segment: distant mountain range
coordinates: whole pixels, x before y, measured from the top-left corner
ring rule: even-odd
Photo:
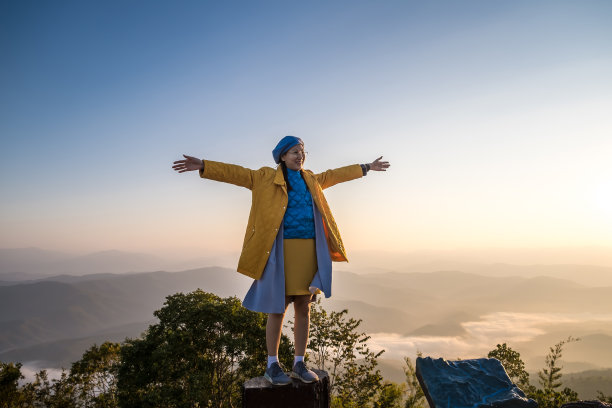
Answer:
[[[49,251],[36,248],[20,248],[16,249],[0,249],[0,280],[9,281],[32,279],[62,274],[73,275],[104,273],[118,273],[160,270],[165,261],[151,255],[133,253],[111,250],[76,256],[54,251]]]
[[[89,336],[100,331],[153,319],[153,311],[161,308],[166,296],[178,292],[188,292],[199,288],[223,296],[235,295],[237,291],[245,291],[249,283],[247,279],[229,269],[215,268],[204,268],[178,273],[160,272],[114,275],[91,275],[82,277],[62,276],[29,282],[17,283],[0,287],[0,359],[10,350],[31,346],[45,342]],[[137,335],[140,333],[130,332],[124,334]]]
[[[219,255],[179,261],[172,261],[155,255],[114,250],[101,251],[82,255],[77,255],[45,250],[38,248],[18,248],[14,249],[0,248],[0,285],[16,281],[30,280],[59,275],[112,274],[158,271],[177,271],[196,268],[202,265],[233,265],[233,259],[229,260],[226,255]]]
[[[458,272],[444,272],[401,274],[397,273],[362,275],[339,271],[334,276],[334,296],[323,301],[326,308],[333,310],[349,309],[351,315],[363,319],[363,329],[368,332],[382,332],[397,333],[408,336],[457,336],[463,333],[462,323],[474,320],[493,311],[500,312],[544,313],[551,312],[591,313],[595,310],[612,311],[612,288],[589,288],[568,281],[545,277],[527,279],[518,277],[495,278]],[[113,274],[74,276],[61,276],[28,282],[16,283],[0,287],[0,358],[6,358],[13,351],[53,341],[91,336],[101,331],[138,323],[151,320],[153,311],[162,307],[165,296],[181,291],[186,292],[199,288],[223,296],[243,296],[252,281],[230,269],[212,267],[180,272],[155,272],[117,275]],[[135,336],[140,332],[118,330],[126,335]]]
[[[363,319],[361,329],[369,333],[395,333],[408,339],[460,340],[466,344],[473,340],[465,325],[496,313],[552,316],[554,321],[540,321],[534,333],[526,341],[516,340],[511,346],[521,352],[524,361],[532,368],[542,368],[545,354],[550,346],[569,335],[582,337],[581,343],[567,347],[563,357],[566,370],[579,371],[612,367],[612,286],[587,286],[575,281],[548,276],[510,276],[490,270],[487,275],[457,271],[441,271],[425,273],[382,272],[362,274],[336,270],[334,274],[333,296],[321,302],[327,310],[349,309],[350,316]],[[62,254],[31,249],[18,253],[1,249],[0,277],[13,274],[0,285],[0,361],[19,361],[44,367],[68,367],[71,362],[77,360],[90,345],[108,340],[121,341],[126,337],[138,337],[154,320],[153,311],[161,308],[166,296],[178,292],[188,292],[199,288],[223,297],[234,296],[243,297],[252,280],[228,268],[212,267],[193,269],[180,272],[156,272],[128,273],[130,267],[137,269],[156,259],[134,255],[110,252],[79,258],[67,258]],[[39,277],[53,269],[36,270],[37,265],[71,265],[73,274]],[[382,362],[391,375],[401,375],[401,370],[397,365]],[[554,273],[554,266],[539,265],[539,269]],[[564,320],[558,316],[566,314],[574,317]],[[107,268],[118,273],[100,273]],[[88,259],[95,267],[87,269]],[[493,349],[496,341],[484,347]]]
[[[427,251],[417,251],[413,253],[395,253],[364,251],[352,251],[350,254],[351,264],[338,264],[337,269],[342,269],[361,274],[369,274],[395,272],[406,273],[411,272],[422,273],[442,271],[459,271],[497,277],[525,277],[546,276],[569,280],[588,286],[612,286],[612,248],[589,248],[583,249],[564,250],[560,249],[539,250]],[[37,248],[0,249],[0,286],[5,281],[19,281],[59,275],[78,275],[104,273],[148,272],[157,270],[176,271],[199,268],[203,265],[229,267],[234,268],[239,254],[217,254],[173,261],[155,255],[114,250],[101,251],[83,255],[77,255]],[[581,259],[583,263],[569,262],[561,262],[562,259],[568,261]],[[502,263],[498,259],[507,260],[516,259],[517,263],[506,261]],[[584,259],[590,259],[589,264],[584,264]],[[542,252],[546,255],[538,257]],[[541,262],[545,258],[549,262]]]
[[[349,256],[355,272],[395,271],[404,272],[427,272],[445,270],[457,270],[482,274],[492,273],[510,276],[532,276],[543,275],[574,279],[583,279],[582,275],[576,277],[575,272],[587,273],[586,279],[594,278],[594,285],[602,285],[601,278],[606,280],[606,285],[612,285],[612,247],[552,247],[550,248],[482,248],[447,250],[420,250],[401,252],[389,252],[373,250],[350,251]],[[581,280],[580,283],[590,284]]]

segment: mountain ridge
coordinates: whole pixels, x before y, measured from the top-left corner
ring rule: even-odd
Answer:
[[[229,267],[204,267],[175,272],[159,271],[111,274],[59,275],[0,286],[0,360],[31,357],[52,364],[56,358],[64,363],[85,350],[74,350],[90,340],[102,341],[104,331],[118,339],[140,335],[140,329],[153,320],[153,311],[161,307],[166,296],[178,292],[189,292],[198,288],[223,296],[243,297],[252,281]],[[364,320],[359,328],[368,333],[397,333],[396,341],[402,341],[402,335],[411,341],[461,338],[466,342],[472,341],[464,323],[480,323],[484,316],[497,312],[524,313],[557,313],[566,312],[592,314],[594,310],[612,310],[612,287],[588,287],[570,280],[551,277],[528,277],[486,276],[470,272],[456,271],[419,272],[407,273],[393,272],[362,274],[340,270],[334,272],[334,296],[329,299],[320,298],[326,310],[349,309],[349,316]],[[569,335],[600,335],[599,341],[593,340],[592,345],[601,347],[612,333],[611,325],[552,322],[546,330],[555,335],[518,344],[516,349],[522,352],[527,360],[537,362],[552,344]],[[575,356],[583,367],[601,367],[589,349]]]

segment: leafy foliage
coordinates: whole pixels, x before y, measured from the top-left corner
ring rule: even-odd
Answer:
[[[311,323],[309,348],[312,352],[314,363],[319,369],[327,371],[330,376],[330,386],[332,394],[332,406],[345,408],[369,406],[374,397],[383,387],[382,376],[377,368],[377,359],[385,350],[376,353],[370,350],[367,344],[370,336],[358,330],[362,320],[347,317],[348,310],[329,313],[322,308],[319,300],[314,305],[311,311]]]
[[[562,356],[562,353],[564,345],[571,342],[579,341],[580,340],[569,336],[566,340],[562,340],[553,347],[550,347],[550,351],[545,360],[546,368],[542,369],[538,374],[540,383],[542,386],[544,391],[553,391],[562,385],[560,381],[562,376],[561,372],[562,366],[558,366],[558,362]]]
[[[406,378],[405,382],[406,386],[406,396],[404,408],[424,408],[426,405],[425,395],[416,376],[416,369],[412,361],[409,357],[405,357],[404,360],[405,365],[404,370]],[[421,352],[417,353],[417,357],[421,357]]]
[[[568,343],[579,341],[580,339],[569,336],[567,339],[561,341],[550,348],[545,360],[545,368],[538,372],[539,382],[542,387],[534,392],[533,397],[538,403],[538,406],[542,408],[555,408],[560,406],[565,403],[578,400],[578,394],[566,386],[560,391],[556,390],[562,386],[561,379],[562,375],[561,371],[563,367],[559,365],[560,360],[562,356],[563,348]]]
[[[597,400],[608,403],[612,403],[612,396],[609,396],[605,395],[602,391],[597,391]]]
[[[383,386],[375,398],[373,408],[424,408],[428,405],[423,391],[417,378],[415,367],[412,361],[409,357],[404,357],[404,372],[406,377],[404,382],[400,384],[388,381],[384,382]],[[418,352],[416,356],[420,357],[422,353]]]
[[[115,382],[120,344],[107,342],[99,347],[95,345],[86,351],[81,359],[73,364],[70,371],[63,370],[59,379],[50,380],[45,369],[35,374],[34,380],[19,388],[17,381],[24,378],[20,371],[22,364],[1,364],[0,371],[0,400],[4,403],[3,407],[21,407],[78,408],[82,407],[93,408],[110,408],[117,407]]]
[[[24,378],[21,372],[22,363],[15,364],[11,363],[4,363],[0,362],[0,400],[8,407],[16,407],[21,406],[22,394],[19,389],[18,384],[20,380]]]
[[[117,376],[121,346],[118,343],[106,342],[99,346],[93,346],[85,352],[80,360],[72,364],[69,377],[74,385],[77,398],[81,401],[87,401],[87,407],[106,408],[117,407]]]
[[[373,407],[376,408],[402,408],[401,404],[406,388],[405,384],[399,384],[389,381],[385,381],[374,402]]]
[[[488,358],[496,358],[501,362],[511,380],[526,393],[532,391],[533,386],[530,385],[529,379],[529,375],[525,369],[525,365],[521,358],[519,353],[508,347],[506,343],[501,344],[503,345],[497,344],[496,349],[489,352],[488,354]]]
[[[265,370],[266,357],[265,336],[265,315],[246,310],[237,298],[220,298],[212,294],[198,290],[187,294],[180,293],[167,297],[164,307],[154,313],[160,322],[149,327],[143,338],[127,340],[121,350],[121,363],[118,373],[118,396],[121,407],[240,407],[240,386],[246,379],[261,375]],[[292,352],[288,339],[284,335],[281,342],[280,355],[291,356]]]
[[[550,348],[545,360],[545,367],[538,372],[539,382],[542,387],[541,389],[529,384],[529,377],[524,368],[524,364],[520,357],[519,353],[513,350],[505,344],[501,345],[498,344],[495,350],[488,353],[489,358],[495,357],[501,361],[509,376],[525,393],[530,398],[535,400],[540,408],[557,408],[566,403],[578,400],[578,394],[574,391],[567,387],[559,391],[558,389],[562,386],[561,377],[562,366],[558,365],[561,359],[564,345],[580,340],[571,336],[566,339],[561,341],[554,346]]]

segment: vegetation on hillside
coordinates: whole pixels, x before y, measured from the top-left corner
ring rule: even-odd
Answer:
[[[561,371],[563,367],[559,365],[562,356],[563,348],[566,344],[580,340],[570,336],[551,347],[545,359],[545,367],[538,372],[539,382],[541,389],[529,383],[529,375],[525,370],[525,366],[520,357],[520,353],[513,350],[505,343],[501,345],[497,344],[496,349],[488,353],[488,358],[496,358],[501,361],[510,379],[525,392],[526,396],[535,400],[540,408],[557,408],[566,403],[578,400],[578,394],[568,387],[561,388],[563,384],[561,380],[562,375]]]
[[[318,301],[311,310],[311,325],[309,347],[310,351],[309,356],[316,368],[328,372],[330,376],[330,389],[334,406],[345,408],[366,406],[383,388],[382,376],[377,368],[377,359],[384,351],[375,353],[368,348],[367,341],[371,338],[358,330],[361,323],[361,319],[347,318],[348,310],[329,313],[323,309]]]
[[[126,339],[122,344],[108,342],[90,347],[68,370],[64,370],[59,378],[50,380],[45,370],[37,373],[32,381],[24,383],[21,363],[0,363],[0,406],[8,408],[24,407],[82,407],[103,408],[126,407],[241,407],[240,386],[246,379],[262,375],[265,368],[265,315],[246,310],[236,297],[223,298],[198,290],[187,294],[179,293],[167,297],[164,306],[153,314],[159,319],[138,339]],[[368,346],[369,336],[360,330],[361,320],[348,317],[348,310],[328,313],[316,302],[311,313],[311,333],[308,358],[310,365],[329,372],[333,408],[367,407],[372,408],[424,408],[427,403],[417,380],[414,364],[408,356],[404,360],[405,381],[399,384],[382,379],[377,360],[384,351],[374,353]],[[570,337],[551,347],[539,376],[540,388],[531,384],[520,354],[503,343],[487,355],[501,361],[511,379],[543,408],[556,408],[566,402],[577,399],[577,394],[567,387],[563,388],[560,360],[565,345],[578,340]],[[292,363],[293,348],[289,338],[283,334],[279,355],[286,367]],[[611,400],[600,392],[600,400]]]

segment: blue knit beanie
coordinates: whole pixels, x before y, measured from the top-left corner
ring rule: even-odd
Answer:
[[[281,156],[285,154],[288,150],[295,146],[299,144],[304,145],[303,141],[299,138],[294,136],[285,136],[280,140],[275,148],[272,153],[274,159],[277,164],[279,164],[281,160]]]

